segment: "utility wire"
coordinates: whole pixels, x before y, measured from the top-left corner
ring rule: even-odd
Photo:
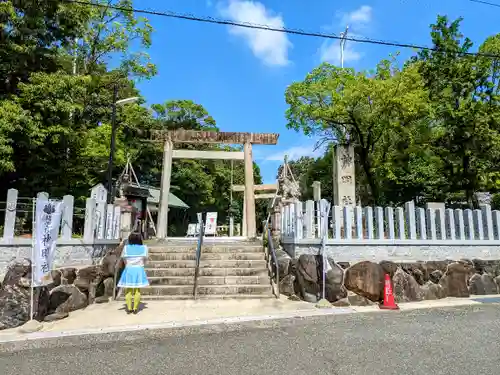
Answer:
[[[225,25],[250,29],[263,30],[267,31],[280,32],[288,34],[322,38],[326,39],[345,40],[353,42],[415,49],[417,50],[442,51],[438,48],[408,43],[401,43],[384,40],[379,40],[366,38],[350,37],[342,37],[337,35],[317,32],[310,32],[295,28],[278,28],[267,25],[257,24],[246,22],[240,22],[216,18],[208,16],[198,16],[187,13],[179,13],[171,11],[159,11],[133,8],[131,7],[122,7],[114,5],[89,2],[78,0],[61,0],[64,2],[87,6],[91,6],[121,11],[179,19],[214,24]],[[459,54],[463,55],[478,56],[496,59],[500,59],[500,55],[475,52],[460,52]],[[468,0],[478,2],[481,0]]]
[[[469,0],[470,2],[477,3],[485,5],[493,6],[494,7],[499,7],[500,9],[500,4],[498,3],[494,3],[486,1],[480,0]]]

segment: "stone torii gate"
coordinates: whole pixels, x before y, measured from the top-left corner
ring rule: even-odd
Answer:
[[[172,159],[184,159],[188,158],[197,159],[240,160],[244,160],[246,224],[246,233],[249,238],[256,237],[256,226],[255,203],[253,169],[252,144],[276,145],[279,135],[274,133],[219,132],[184,130],[174,131],[153,131],[151,140],[164,142],[162,177],[161,182],[161,190],[157,226],[157,239],[167,239],[168,215],[168,202],[170,190]],[[210,143],[234,145],[239,144],[244,145],[244,151],[221,151],[215,150],[205,151],[184,149],[180,150],[174,150],[174,143]]]
[[[271,193],[266,193],[254,194],[254,198],[255,199],[273,199],[275,196],[278,189],[278,184],[263,184],[261,185],[254,185],[253,187],[254,193],[257,191],[275,191]],[[231,189],[235,192],[244,192],[243,210],[242,221],[243,221],[242,226],[242,235],[247,237],[247,228],[246,221],[247,215],[246,206],[246,194],[245,185],[233,185]]]

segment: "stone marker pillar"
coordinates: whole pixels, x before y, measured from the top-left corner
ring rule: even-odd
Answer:
[[[354,147],[350,145],[336,145],[334,151],[333,176],[334,198],[334,204],[338,206],[347,206],[352,207],[356,204],[355,189],[355,170]]]
[[[170,188],[171,178],[172,160],[173,150],[173,143],[170,139],[166,139],[164,144],[162,173],[160,193],[160,198],[158,215],[157,224],[157,239],[163,239],[167,238],[168,222],[168,209]]]
[[[18,195],[18,191],[15,189],[9,189],[7,194],[7,198],[4,223],[3,239],[13,239],[15,230],[15,223],[17,203]]]
[[[246,221],[247,213],[247,206],[246,193],[244,192],[243,204],[242,223],[242,227],[241,236],[246,237],[247,235],[247,219]]]
[[[65,240],[69,240],[72,238],[73,222],[74,201],[74,197],[71,195],[65,195],[63,198],[63,209],[61,231],[62,238]]]
[[[255,238],[257,234],[256,231],[255,203],[254,186],[253,163],[252,150],[252,145],[249,141],[244,144],[244,161],[245,183],[246,211],[246,236],[249,238]]]

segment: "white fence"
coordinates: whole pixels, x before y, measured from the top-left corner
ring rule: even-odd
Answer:
[[[402,207],[346,207],[332,206],[328,220],[328,228],[327,239],[342,242],[365,242],[385,244],[389,242],[399,242],[421,244],[437,244],[447,242],[484,244],[488,241],[500,245],[500,211],[491,209],[490,205],[484,205],[479,209],[451,209],[415,208],[414,202],[408,202]],[[307,240],[316,240],[320,238],[321,218],[318,201],[294,202],[283,207],[281,211],[281,233],[284,243],[290,243]]]
[[[84,242],[90,243],[96,240],[117,240],[120,238],[121,224],[121,207],[95,200],[97,198],[87,198],[86,202],[84,228],[83,238]],[[15,234],[16,214],[16,210],[18,203],[18,190],[9,188],[5,208],[5,215],[3,235],[4,240],[13,239]],[[70,195],[66,195],[62,198],[64,207],[63,211],[60,238],[63,240],[72,240],[73,234],[74,197]],[[47,193],[43,192],[38,194],[49,198]],[[32,204],[36,203],[34,198]]]

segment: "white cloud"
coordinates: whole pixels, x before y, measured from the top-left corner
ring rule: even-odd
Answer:
[[[365,27],[367,24],[371,22],[372,18],[372,9],[369,5],[364,5],[359,8],[353,11],[353,12],[341,14],[342,19],[341,24],[344,25],[349,25],[354,27],[361,28]]]
[[[347,26],[349,26],[348,36],[359,36],[358,32],[367,29],[372,20],[372,8],[366,4],[353,11],[348,13],[340,13],[336,16],[341,20],[338,24],[338,28],[342,30]],[[319,50],[321,62],[329,62],[340,66],[340,41],[337,40],[323,42]],[[356,50],[353,42],[347,41],[344,46],[344,63],[354,62],[359,60],[363,57],[363,53]]]
[[[278,32],[260,30],[230,26],[230,33],[245,40],[255,56],[261,60],[267,65],[272,66],[285,66],[289,64],[288,55],[288,50],[292,47],[292,43],[288,39],[287,34]],[[255,24],[267,25],[276,28],[283,28],[285,25],[281,15],[275,15],[260,2],[249,0],[230,0],[218,9],[221,15],[237,22],[247,22]]]
[[[315,145],[308,146],[295,146],[272,154],[262,158],[263,160],[268,161],[275,161],[284,162],[284,156],[287,155],[289,160],[296,160],[302,157],[319,157],[323,155],[324,151],[321,147],[315,150]]]

